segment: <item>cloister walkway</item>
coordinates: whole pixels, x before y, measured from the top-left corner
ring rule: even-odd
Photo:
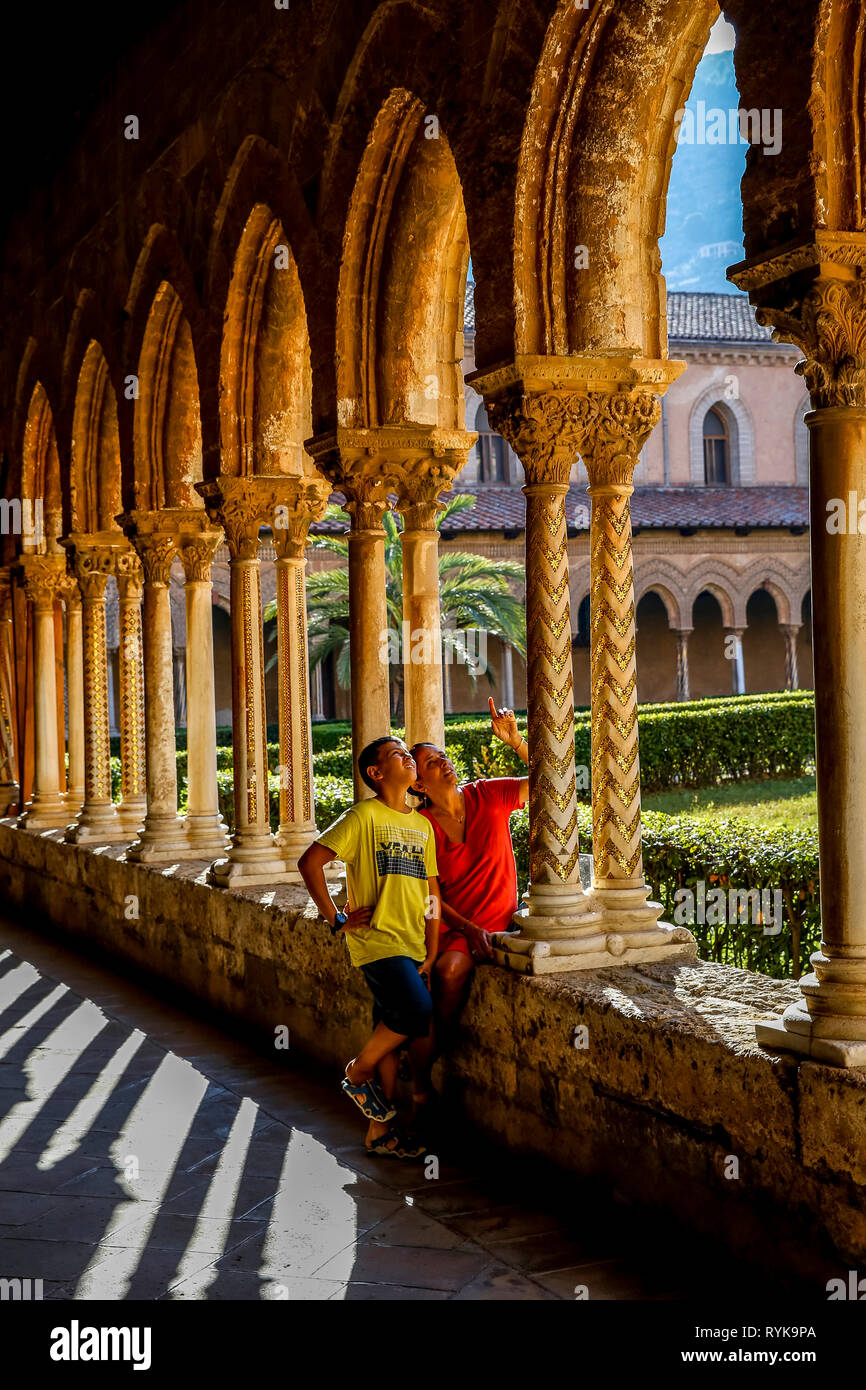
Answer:
[[[442,1150],[438,1178],[426,1179],[423,1167],[368,1157],[360,1145],[361,1127],[333,1078],[290,1052],[269,1057],[215,1021],[150,993],[146,981],[121,974],[22,924],[0,920],[0,1277],[42,1279],[45,1299],[292,1299],[573,1300],[577,1286],[585,1286],[590,1300],[773,1297],[766,1278],[667,1225],[652,1230],[578,1180],[539,1183],[521,1162],[461,1141],[458,1157]]]

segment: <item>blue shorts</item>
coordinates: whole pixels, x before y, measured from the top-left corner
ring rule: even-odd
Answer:
[[[374,999],[373,1020],[375,1025],[381,1022],[394,1032],[407,1037],[426,1037],[430,1030],[432,1015],[432,1002],[430,993],[418,970],[419,962],[403,956],[395,956],[364,964],[361,968]]]

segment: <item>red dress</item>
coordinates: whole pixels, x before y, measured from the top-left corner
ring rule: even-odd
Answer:
[[[506,931],[517,908],[517,873],[509,826],[510,815],[520,806],[520,777],[506,777],[466,783],[462,788],[465,807],[465,833],[463,843],[452,842],[427,808],[420,812],[432,823],[435,836],[439,883],[444,902],[463,917],[489,933]],[[448,929],[444,924],[440,933],[439,954],[449,950],[457,950],[470,954],[465,936],[460,931]]]

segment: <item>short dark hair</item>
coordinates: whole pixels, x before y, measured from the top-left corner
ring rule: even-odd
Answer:
[[[362,750],[358,758],[358,768],[361,779],[373,791],[377,791],[377,784],[369,777],[369,769],[378,765],[379,753],[380,748],[385,744],[399,741],[389,734],[373,741]]]

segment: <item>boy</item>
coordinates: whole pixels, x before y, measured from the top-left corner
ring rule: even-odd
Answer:
[[[367,746],[359,756],[359,775],[376,795],[351,807],[302,855],[298,866],[310,895],[335,936],[344,933],[352,963],[361,968],[374,999],[374,1031],[356,1058],[348,1063],[342,1087],[369,1121],[366,1142],[367,1151],[408,1159],[424,1157],[424,1147],[402,1134],[390,1124],[396,1113],[393,1101],[397,1070],[397,1051],[408,1040],[428,1049],[432,1020],[430,975],[437,956],[440,912],[433,826],[405,801],[407,791],[417,777],[416,764],[403,741],[386,735]],[[338,914],[327,889],[323,867],[338,856],[347,865],[349,911]]]

